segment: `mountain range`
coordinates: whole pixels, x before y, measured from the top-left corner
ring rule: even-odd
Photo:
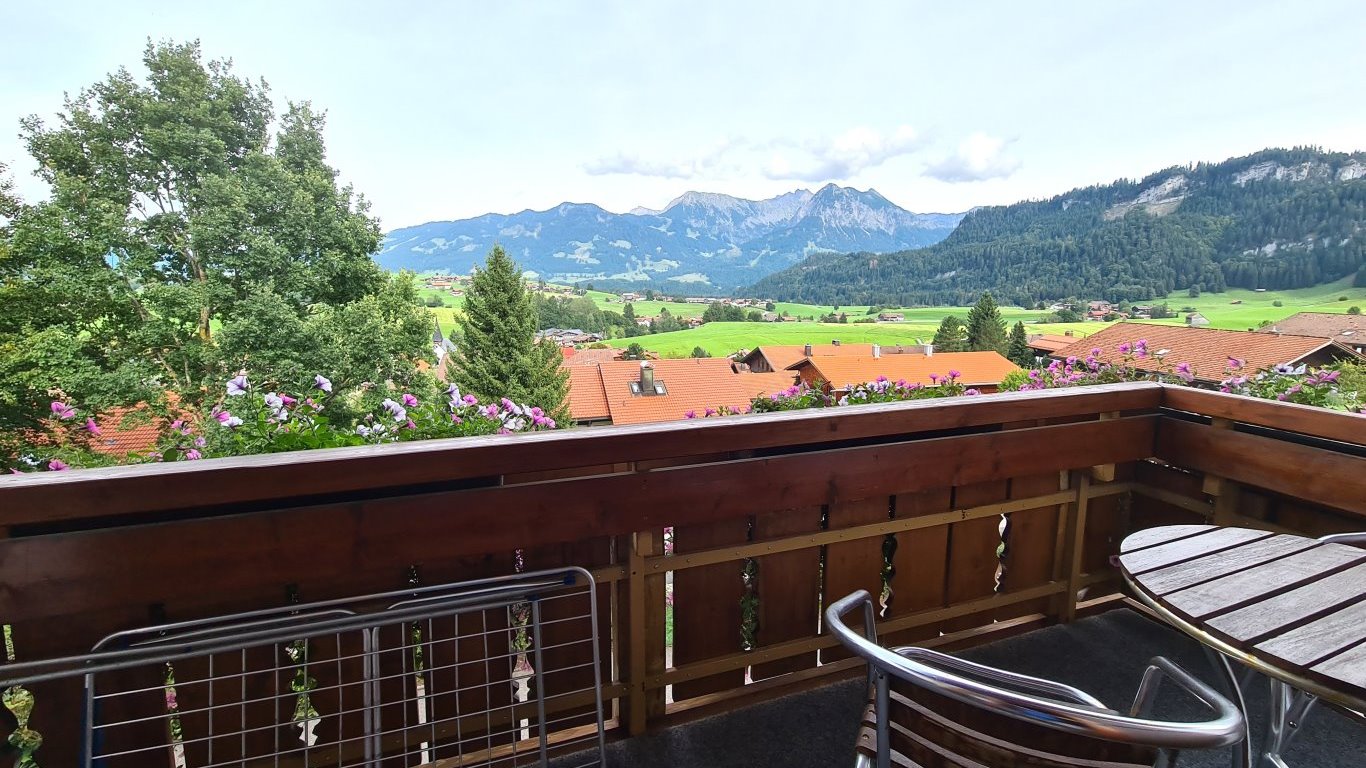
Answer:
[[[814,192],[802,189],[764,200],[748,200],[717,193],[687,192],[657,211],[640,207],[621,215],[592,204],[564,203],[548,210],[486,215],[470,219],[429,223],[388,232],[375,259],[385,269],[463,273],[482,261],[494,244],[501,244],[529,274],[553,282],[591,281],[597,286],[622,285],[699,293],[725,293],[797,263],[814,253],[883,252],[928,246],[947,237],[964,214],[919,214],[906,211],[871,189],[865,191],[829,184]]]
[[[988,289],[1008,302],[1026,305],[1069,296],[1137,301],[1163,297],[1173,291],[1221,291],[1228,287],[1275,290],[1313,286],[1354,275],[1357,285],[1366,285],[1366,152],[1338,153],[1303,147],[1267,150],[1221,162],[1171,167],[1140,179],[1076,189],[1049,199],[973,209],[947,239],[928,247],[889,253],[820,254],[757,281],[744,294],[821,304],[964,305]]]

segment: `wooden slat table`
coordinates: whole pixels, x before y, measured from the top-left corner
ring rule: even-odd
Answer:
[[[1122,573],[1136,595],[1170,623],[1205,644],[1269,676],[1329,702],[1360,712],[1366,711],[1366,549],[1258,530],[1200,525],[1176,525],[1143,530],[1124,539],[1119,558]]]

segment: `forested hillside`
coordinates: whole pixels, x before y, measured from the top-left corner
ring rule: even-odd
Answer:
[[[1360,285],[1366,278],[1366,153],[1330,153],[1310,148],[1268,150],[1219,163],[1170,168],[1143,179],[1077,189],[1048,200],[977,209],[969,214],[946,240],[930,247],[887,254],[818,255],[763,279],[745,293],[794,301],[848,304],[968,304],[984,289],[1019,305],[1072,296],[1141,301],[1192,288],[1217,292],[1229,287],[1280,289],[1307,287],[1357,273]]]

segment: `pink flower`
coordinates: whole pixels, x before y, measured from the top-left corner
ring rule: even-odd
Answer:
[[[294,398],[287,395],[282,394],[280,397],[283,405],[287,407],[295,405],[298,401]]]
[[[410,419],[405,424],[407,429],[416,429],[417,424],[416,426],[415,422]]]
[[[408,393],[402,394],[401,401],[405,407],[416,407],[418,404],[418,399],[413,395]]]
[[[940,377],[936,374],[931,373],[933,374],[929,374],[929,377],[932,383],[937,383],[939,378]]]
[[[76,416],[74,408],[67,404],[59,401],[51,401],[50,408],[52,413],[62,420],[68,420]]]
[[[47,468],[52,471],[61,471],[69,469],[69,465],[68,465],[59,459],[54,458],[48,463]]]
[[[186,451],[184,455],[187,460],[198,460],[202,458],[202,455],[200,451],[192,448]]]
[[[960,377],[961,373],[957,370],[951,369],[948,373],[948,379],[956,379]]]
[[[697,415],[695,410],[690,410],[684,413],[684,419],[696,419]],[[774,398],[776,401],[776,396]]]
[[[87,418],[85,428],[91,435],[100,435],[102,431],[98,424],[94,420],[93,418]]]
[[[1233,357],[1228,357],[1227,368],[1232,371],[1237,371],[1242,369],[1245,364],[1245,360]]]
[[[714,409],[709,407],[705,409],[705,416],[709,417],[717,415],[717,411]]]
[[[1117,350],[1122,354],[1129,354],[1133,348],[1131,344],[1127,342],[1123,342],[1118,345]]]
[[[975,396],[981,394],[979,390],[975,388],[970,388],[965,390],[964,394],[968,396]]]
[[[180,419],[177,419],[170,423],[170,429],[174,431],[179,431],[184,425],[184,421]]]
[[[195,439],[194,442],[195,447],[202,448],[206,446],[206,441],[204,437],[200,436]]]

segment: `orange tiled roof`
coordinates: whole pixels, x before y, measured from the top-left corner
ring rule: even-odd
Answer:
[[[91,436],[89,446],[95,452],[112,456],[123,457],[130,453],[144,454],[154,450],[166,423],[163,418],[147,416],[145,406],[113,408],[98,417],[96,421],[102,434]]]
[[[577,422],[593,421],[609,418],[610,414],[600,371],[597,365],[578,365],[566,367],[569,373],[569,406],[572,419]]]
[[[766,345],[757,348],[746,356],[746,360],[757,355],[767,359],[772,370],[777,371],[786,369],[805,358],[805,345]],[[842,343],[837,345],[833,344],[812,344],[812,356],[871,356],[873,343]]]
[[[1053,334],[1040,334],[1026,343],[1032,349],[1051,353],[1069,346],[1078,341],[1078,337],[1065,335]]]
[[[1352,351],[1327,339],[1308,336],[1266,334],[1253,332],[1127,322],[1117,324],[1089,336],[1053,354],[1057,358],[1088,356],[1093,348],[1100,348],[1102,360],[1113,361],[1120,358],[1119,344],[1146,340],[1150,356],[1132,361],[1135,368],[1155,372],[1188,362],[1197,378],[1207,381],[1220,381],[1226,376],[1229,357],[1243,359],[1247,370],[1255,371],[1283,364],[1297,363],[1313,353],[1330,346],[1336,348],[1336,357],[1351,357]]]
[[[666,395],[638,395],[631,392],[630,383],[640,378],[640,361],[609,361],[596,364],[570,367],[570,412],[575,422],[583,422],[609,419],[615,425],[681,420],[690,410],[701,416],[709,409],[724,406],[743,411],[754,398],[786,389],[796,382],[796,374],[790,371],[766,373],[736,373],[727,358],[650,360],[656,381],[664,383]]]
[[[886,355],[875,358],[871,356],[848,357],[842,356],[813,357],[799,362],[792,367],[797,370],[810,365],[817,377],[837,389],[874,381],[883,376],[890,380],[932,385],[931,375],[944,378],[952,369],[959,372],[959,381],[967,386],[993,386],[999,384],[1008,373],[1019,368],[995,351],[982,352],[949,352],[930,355]]]
[[[691,410],[701,416],[708,408],[724,406],[742,410],[748,406],[752,397],[737,381],[743,374],[734,373],[728,358],[703,358],[699,359],[664,360],[652,361],[656,381],[665,384],[666,395],[645,396],[633,395],[628,384],[640,377],[640,361],[623,361],[599,365],[613,425],[680,420]]]
[[[758,373],[748,372],[735,374],[737,386],[748,395],[748,401],[756,397],[769,395],[790,388],[796,383],[798,378],[794,371],[777,371],[773,372]]]
[[[1301,312],[1259,330],[1260,333],[1278,333],[1334,339],[1354,347],[1366,345],[1366,315],[1359,315]]]

